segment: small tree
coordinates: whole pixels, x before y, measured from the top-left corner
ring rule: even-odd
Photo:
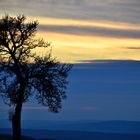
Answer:
[[[41,39],[35,39],[35,35],[38,23],[35,21],[28,23],[25,22],[26,20],[25,16],[21,16],[13,17],[8,16],[4,16],[0,21],[0,61],[1,59],[0,66],[0,95],[3,99],[6,104],[14,106],[14,112],[10,113],[12,122],[13,134],[13,140],[21,140],[21,116],[22,106],[30,97],[34,95],[38,102],[38,103],[48,107],[51,112],[58,112],[61,107],[61,103],[62,99],[66,98],[65,91],[67,82],[66,78],[70,69],[71,69],[71,65],[67,64],[62,64],[51,57],[50,51],[47,56],[43,57],[38,56],[31,50],[38,48],[43,47],[47,48],[50,44],[45,42]]]

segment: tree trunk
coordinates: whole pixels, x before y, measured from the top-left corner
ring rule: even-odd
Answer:
[[[13,140],[21,140],[21,117],[22,105],[24,97],[25,84],[24,86],[24,84],[20,84],[22,85],[19,90],[18,93],[19,94],[15,109],[14,116],[13,114],[12,122],[13,136]]]
[[[15,114],[13,115],[12,122],[13,136],[13,140],[21,140],[21,114],[22,106],[22,102],[19,101],[16,106],[15,110]]]

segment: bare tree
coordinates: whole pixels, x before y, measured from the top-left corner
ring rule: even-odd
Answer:
[[[35,39],[35,34],[37,30],[38,22],[34,21],[29,23],[25,22],[26,20],[25,16],[11,17],[7,15],[0,19],[0,61],[1,59],[0,66],[0,95],[3,99],[6,104],[14,106],[14,111],[11,118],[12,122],[13,134],[13,140],[21,140],[21,116],[22,106],[31,96],[35,96],[35,99],[37,99],[38,103],[48,107],[51,112],[58,112],[61,108],[61,103],[62,99],[66,98],[66,92],[65,94],[66,89],[67,81],[66,79],[71,68],[71,64],[63,64],[57,61],[51,57],[51,52],[49,52],[47,56],[43,57],[37,56],[32,50],[37,48],[41,48],[43,47],[48,48],[50,44],[43,41],[43,39]]]

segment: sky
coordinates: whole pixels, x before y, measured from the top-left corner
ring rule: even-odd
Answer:
[[[53,55],[61,61],[76,63],[82,60],[96,60],[109,59],[116,60],[120,59],[127,60],[140,60],[140,13],[140,1],[138,0],[89,0],[51,0],[1,0],[0,3],[1,8],[0,9],[1,16],[7,13],[11,15],[23,14],[28,17],[29,21],[34,20],[38,20],[40,24],[38,28],[38,36],[43,38],[47,41],[51,42]],[[45,50],[39,50],[39,54],[44,54]]]
[[[90,63],[85,63],[75,64],[69,76],[68,80],[69,82],[67,90],[67,99],[62,101],[62,109],[58,114],[49,112],[47,108],[37,104],[33,104],[33,100],[24,104],[22,114],[22,120],[28,120],[57,121],[80,121],[113,120],[119,120],[136,121],[140,121],[140,85],[140,61],[127,61],[123,60],[119,61],[107,60],[95,60]],[[9,107],[2,104],[2,101],[0,101],[0,120],[8,119],[8,115]]]
[[[70,74],[68,89],[68,99],[63,104],[63,108],[61,112],[57,114],[48,113],[46,109],[37,105],[25,104],[23,111],[23,119],[62,120],[136,120],[140,121],[140,93],[139,95],[140,87],[140,31],[140,0],[0,0],[0,16],[7,14],[14,16],[15,15],[23,14],[27,17],[27,21],[38,20],[39,22],[37,37],[42,37],[47,41],[51,42],[53,56],[62,62],[75,63],[75,65]],[[1,104],[0,110],[4,113],[0,114],[0,119],[4,119],[7,114],[8,108]],[[38,50],[38,54],[44,55],[46,50],[42,49],[43,50]],[[45,109],[46,114],[43,113]],[[94,60],[96,61],[89,61]]]

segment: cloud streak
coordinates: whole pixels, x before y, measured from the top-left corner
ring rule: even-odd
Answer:
[[[38,20],[40,24],[39,26],[39,30],[43,31],[52,32],[63,33],[67,34],[71,34],[94,35],[119,37],[134,38],[140,38],[140,24],[136,25],[134,24],[130,24],[118,22],[103,21],[93,20],[79,20],[65,19],[51,18],[35,17],[31,17],[28,19],[36,19]]]
[[[41,17],[31,17],[29,18],[34,18],[40,21],[38,22],[42,25],[49,25],[64,26],[71,26],[86,27],[95,27],[100,28],[115,29],[130,30],[140,30],[140,26],[138,23],[137,25],[135,24],[126,23],[122,22],[113,22],[105,20],[82,20],[78,19],[80,20],[72,19],[55,18]]]
[[[132,50],[130,49],[135,50],[140,50],[140,47],[127,47],[127,49],[129,49]]]
[[[52,17],[64,18],[75,19],[96,19],[114,21],[124,22],[131,23],[139,23],[140,15],[140,1],[138,0],[122,0],[124,1],[118,0],[104,0],[106,1],[100,0],[70,0],[72,1],[66,0],[29,0],[31,1],[25,0],[16,1],[6,0],[1,0],[0,3],[1,6],[0,13],[4,12],[14,14],[21,13],[21,12],[29,16],[30,15],[34,16],[39,15],[37,16]]]
[[[50,25],[45,25],[47,26],[40,25],[39,28],[40,31],[53,32],[60,33],[80,35],[91,35],[96,36],[98,35],[103,36],[118,37],[122,38],[120,37],[129,38],[140,38],[140,30],[131,30],[115,29],[100,28],[96,27],[90,27],[86,26],[88,27],[72,26],[66,26]]]
[[[85,107],[81,108],[81,110],[86,111],[97,111],[98,110],[97,107],[93,106],[83,106]]]
[[[35,104],[24,104],[23,109],[24,110],[48,110],[48,108],[46,107]],[[9,106],[5,105],[0,105],[0,110],[9,110],[11,108]]]

